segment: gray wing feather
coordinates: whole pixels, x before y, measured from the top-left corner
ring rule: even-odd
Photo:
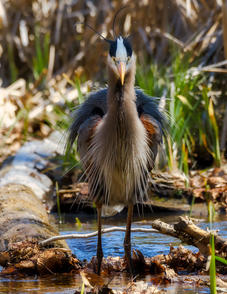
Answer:
[[[97,124],[100,119],[100,116],[96,115],[94,115],[85,120],[80,126],[78,131],[78,135],[77,148],[80,155],[80,158],[83,160],[86,156],[91,142],[91,138],[93,134],[95,128]]]
[[[136,101],[137,109],[139,116],[142,114],[146,114],[150,116],[151,118],[151,120],[155,120],[158,125],[160,129],[161,134],[163,134],[164,130],[166,129],[166,125],[167,125],[165,116],[161,113],[158,107],[157,100],[160,98],[155,98],[147,95],[141,90],[140,89],[136,89]]]
[[[72,117],[72,123],[69,129],[68,145],[69,149],[71,148],[78,134],[78,132],[80,128],[85,122],[87,120],[92,116],[94,116],[98,115],[102,116],[106,113],[107,109],[106,96],[107,98],[107,90],[106,88],[97,92],[91,93],[83,104],[82,104],[73,112]],[[88,126],[90,120],[84,125]]]
[[[148,96],[138,89],[136,89],[136,94],[137,98],[136,101],[138,114],[142,121],[143,123],[143,119],[145,119],[147,123],[152,125],[152,127],[155,131],[154,133],[150,133],[148,129],[149,146],[151,150],[151,156],[152,160],[149,164],[149,165],[148,169],[151,170],[153,168],[156,156],[157,156],[158,148],[159,145],[162,141],[162,137],[164,133],[165,135],[165,125],[166,125],[164,116],[160,111],[158,107],[157,102],[158,98],[156,99],[153,97]],[[146,123],[144,126],[145,126],[146,129]]]

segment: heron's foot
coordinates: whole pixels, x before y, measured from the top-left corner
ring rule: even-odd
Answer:
[[[97,252],[97,269],[95,270],[96,274],[100,275],[101,271],[101,266],[103,257],[103,253],[102,249],[98,249]]]

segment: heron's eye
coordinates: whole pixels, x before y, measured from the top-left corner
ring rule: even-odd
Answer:
[[[116,61],[116,56],[115,58],[113,55],[112,59],[116,64],[117,59]]]
[[[130,61],[131,57],[129,55],[127,58],[127,63]]]

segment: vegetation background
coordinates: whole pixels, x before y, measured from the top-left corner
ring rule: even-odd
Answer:
[[[0,4],[0,56],[1,60],[0,73],[1,78],[0,119],[1,155],[2,160],[16,151],[23,142],[32,136],[40,137],[47,136],[56,125],[66,128],[68,116],[73,107],[82,101],[84,94],[100,86],[104,86],[107,80],[105,64],[108,51],[106,43],[85,24],[87,24],[108,38],[113,38],[113,19],[116,11],[125,6],[116,20],[115,33],[130,37],[138,62],[136,84],[144,89],[148,94],[159,97],[160,105],[170,118],[170,135],[164,144],[168,158],[167,165],[169,169],[180,169],[187,175],[190,169],[205,168],[212,165],[220,166],[226,151],[227,113],[227,88],[226,84],[227,62],[227,0],[165,0],[153,1],[143,0],[139,1],[95,0],[91,1],[73,0],[2,0]]]

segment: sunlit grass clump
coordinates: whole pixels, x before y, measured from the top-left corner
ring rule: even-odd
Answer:
[[[216,166],[220,166],[220,153],[218,128],[214,112],[214,108],[212,96],[212,84],[208,82],[208,76],[200,72],[189,63],[190,57],[186,55],[184,56],[178,53],[174,57],[171,65],[167,67],[162,67],[152,64],[146,68],[139,67],[137,74],[137,85],[146,91],[149,95],[153,96],[160,97],[160,103],[167,115],[169,123],[169,135],[166,140],[165,144],[168,158],[168,167],[172,169],[177,167],[187,175],[190,167],[196,164],[194,156],[198,147],[211,155]]]

